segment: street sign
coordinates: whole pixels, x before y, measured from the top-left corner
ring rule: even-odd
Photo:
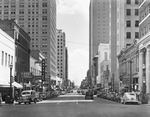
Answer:
[[[21,72],[21,77],[23,78],[32,79],[32,73],[30,72]]]

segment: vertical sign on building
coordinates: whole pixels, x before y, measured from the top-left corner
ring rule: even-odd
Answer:
[[[42,59],[42,80],[45,81],[45,59]]]

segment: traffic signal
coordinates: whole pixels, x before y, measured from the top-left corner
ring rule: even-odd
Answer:
[[[42,80],[45,80],[45,59],[42,59]]]

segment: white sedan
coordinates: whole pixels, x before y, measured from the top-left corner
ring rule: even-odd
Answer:
[[[125,104],[128,103],[134,103],[139,104],[139,102],[136,96],[136,93],[132,92],[128,92],[124,93],[124,94],[121,100],[121,103]]]

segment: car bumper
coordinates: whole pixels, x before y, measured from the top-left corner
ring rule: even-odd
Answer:
[[[85,99],[93,99],[93,96],[85,96]]]
[[[19,103],[30,102],[30,100],[28,99],[20,99],[16,101]]]
[[[135,100],[125,100],[125,103],[139,103],[139,101]]]

